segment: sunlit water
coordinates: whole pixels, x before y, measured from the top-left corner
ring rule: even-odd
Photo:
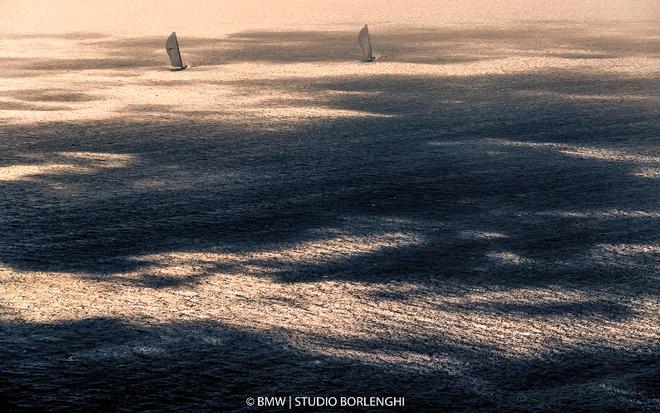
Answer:
[[[427,26],[452,25],[465,23],[497,24],[509,21],[547,20],[552,21],[570,20],[575,21],[644,20],[660,18],[660,3],[656,0],[583,0],[579,1],[555,0],[363,0],[356,1],[334,0],[323,1],[307,0],[202,0],[181,1],[169,0],[103,0],[99,1],[77,0],[0,0],[0,34],[94,32],[126,36],[161,34],[174,30],[190,35],[220,35],[242,30],[273,28],[306,30],[311,28],[320,29],[355,24]]]

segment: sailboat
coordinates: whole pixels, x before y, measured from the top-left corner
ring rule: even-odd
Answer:
[[[187,65],[184,65],[181,55],[176,34],[176,32],[172,32],[172,33],[168,38],[166,42],[166,50],[169,56],[171,63],[175,70],[183,70],[187,68]]]
[[[369,34],[368,25],[365,25],[360,31],[358,35],[358,42],[360,46],[362,53],[364,61],[368,62],[372,62],[376,60],[376,59],[373,53],[371,42]]]

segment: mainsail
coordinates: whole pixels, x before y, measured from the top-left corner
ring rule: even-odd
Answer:
[[[183,63],[181,55],[179,48],[177,37],[175,32],[171,32],[173,33],[168,37],[166,44],[166,50],[168,54],[171,61],[172,66],[179,69],[183,69],[187,67]]]
[[[360,31],[358,37],[358,42],[360,46],[364,60],[370,62],[375,60],[373,54],[369,33],[367,24]]]

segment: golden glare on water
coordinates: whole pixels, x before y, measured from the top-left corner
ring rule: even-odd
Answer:
[[[49,33],[94,32],[127,36],[166,34],[175,29],[181,33],[198,36],[219,35],[247,29],[282,28],[298,30],[312,28],[321,29],[368,23],[377,25],[440,26],[449,24],[472,23],[499,24],[509,21],[616,20],[649,19],[660,16],[660,7],[655,0],[620,1],[616,0],[588,0],[576,1],[554,0],[365,0],[349,2],[342,0],[193,0],[189,1],[171,0],[92,0],[5,0],[0,3],[0,33]]]

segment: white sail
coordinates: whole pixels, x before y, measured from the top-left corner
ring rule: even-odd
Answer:
[[[175,32],[173,32],[168,38],[166,42],[166,50],[168,54],[171,61],[172,66],[176,68],[184,68],[186,67],[183,63],[181,55],[179,48],[177,37]]]
[[[374,59],[370,38],[367,24],[360,31],[358,37],[358,42],[360,46],[364,60],[367,61],[373,61]]]

